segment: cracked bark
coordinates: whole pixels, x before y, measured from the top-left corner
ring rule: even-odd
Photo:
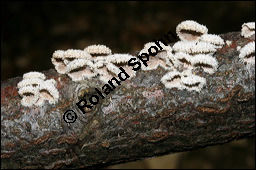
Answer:
[[[16,86],[22,78],[18,77],[1,82],[1,154],[2,168],[95,168],[172,153],[197,149],[212,145],[221,144],[243,138],[255,136],[255,66],[249,67],[239,61],[237,46],[243,46],[256,38],[245,39],[240,36],[240,32],[221,35],[224,40],[232,41],[231,45],[226,45],[217,51],[215,55],[219,63],[219,68],[214,74],[210,75],[199,70],[197,74],[206,78],[207,84],[200,93],[196,92],[181,91],[174,89],[166,89],[159,79],[168,71],[160,68],[152,71],[138,71],[136,77],[124,82],[102,100],[89,112],[84,114],[77,108],[76,104],[83,95],[89,97],[97,92],[93,88],[101,88],[104,84],[97,80],[74,83],[65,75],[60,75],[53,69],[44,72],[47,78],[54,78],[57,82],[57,87],[60,93],[61,99],[56,105],[46,104],[42,107],[35,107],[29,108],[21,106]],[[64,111],[73,109],[78,117],[75,123],[66,123],[63,119]]]

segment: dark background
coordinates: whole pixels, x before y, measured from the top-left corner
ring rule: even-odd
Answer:
[[[29,71],[41,71],[54,68],[51,62],[51,57],[54,51],[60,49],[64,50],[71,49],[82,49],[91,44],[104,44],[111,48],[114,53],[126,53],[140,50],[145,43],[161,37],[169,31],[175,32],[176,26],[182,21],[190,19],[198,22],[208,27],[209,33],[215,34],[219,34],[236,31],[240,31],[242,23],[255,21],[255,2],[251,1],[207,2],[188,2],[184,1],[180,2],[169,2],[165,1],[161,2],[150,1],[146,2],[129,1],[123,2],[14,2],[1,2],[1,80],[5,80],[13,77],[20,76]],[[219,168],[255,168],[254,138],[241,141],[237,146],[237,142],[223,145],[204,149],[185,153],[179,157],[176,168],[202,168],[206,167]],[[156,164],[160,165],[164,164],[158,160]],[[170,160],[168,160],[166,166],[168,169]],[[133,165],[129,164],[125,167],[133,167]],[[135,164],[135,168],[143,166]],[[153,168],[148,165],[143,168]]]
[[[41,71],[53,68],[53,66],[50,59],[54,51],[60,49],[64,50],[69,49],[82,49],[91,44],[104,44],[110,47],[114,53],[125,53],[142,49],[143,45],[147,42],[151,41],[155,38],[159,38],[169,31],[175,32],[176,26],[182,21],[191,19],[207,26],[210,33],[218,34],[235,31],[240,31],[243,23],[255,20],[255,2],[244,2],[238,1],[232,2],[188,2],[184,1],[180,2],[169,2],[165,1],[161,2],[150,1],[146,2],[129,1],[121,2],[16,2],[6,2],[1,1],[2,14],[1,19],[1,81],[12,77],[21,76],[25,73],[31,71]]]

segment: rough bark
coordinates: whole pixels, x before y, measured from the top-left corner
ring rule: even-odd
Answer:
[[[44,72],[47,78],[53,78],[58,82],[57,87],[60,93],[61,99],[56,105],[46,104],[42,107],[35,107],[29,108],[21,106],[19,96],[17,92],[17,83],[23,78],[19,77],[10,79],[1,83],[1,154],[2,168],[94,168],[152,157],[166,154],[191,150],[213,145],[220,144],[255,135],[255,66],[250,67],[239,61],[237,46],[243,46],[256,38],[246,39],[241,37],[240,32],[221,35],[223,39],[232,41],[231,45],[226,45],[215,54],[219,64],[218,71],[211,75],[198,71],[207,80],[207,84],[200,93],[174,89],[167,89],[160,81],[161,77],[168,71],[160,68],[152,71],[138,71],[136,77],[130,80],[126,80],[90,111],[84,114],[77,108],[76,104],[82,96],[90,96],[95,93],[94,88],[101,88],[104,84],[97,80],[74,83],[65,75],[60,75],[53,69]],[[71,109],[75,111],[78,117],[75,123],[66,123],[63,119],[64,112]]]

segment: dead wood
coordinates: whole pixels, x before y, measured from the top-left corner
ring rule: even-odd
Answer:
[[[245,39],[240,36],[240,32],[221,35],[224,40],[233,41],[230,45],[226,45],[217,51],[215,56],[219,63],[218,71],[211,75],[199,71],[198,73],[207,79],[207,84],[200,93],[174,89],[167,89],[160,81],[161,77],[168,71],[160,68],[152,71],[138,71],[135,78],[125,81],[107,96],[89,112],[84,114],[77,108],[76,104],[82,96],[90,96],[95,93],[94,88],[101,88],[104,84],[96,79],[79,83],[74,83],[65,75],[60,75],[53,69],[44,72],[47,78],[53,78],[58,82],[57,87],[60,93],[61,99],[56,105],[46,104],[42,107],[35,107],[29,108],[21,106],[19,96],[17,92],[17,83],[23,78],[19,77],[1,82],[1,154],[2,168],[95,168],[167,154],[191,150],[224,143],[243,138],[255,136],[255,65],[248,67],[239,60],[237,46],[243,46],[254,39]],[[66,123],[63,119],[64,112],[71,109],[75,111],[78,117],[75,123]]]

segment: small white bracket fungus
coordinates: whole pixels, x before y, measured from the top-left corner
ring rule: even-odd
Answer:
[[[77,59],[69,63],[66,67],[65,71],[72,80],[73,81],[80,81],[85,79],[86,78],[91,78],[95,76],[96,76],[96,74],[93,70],[94,65],[92,61],[87,59]]]
[[[171,69],[171,65],[172,65],[170,61],[173,61],[171,60],[169,61],[168,59],[163,59],[159,57],[158,56],[157,54],[156,56],[152,57],[150,57],[149,61],[147,63],[148,66],[147,67],[143,65],[142,65],[141,69],[145,71],[148,70],[152,70],[156,69],[160,66],[164,68],[165,69],[169,69],[167,70]]]
[[[19,95],[22,97],[21,102],[22,105],[28,107],[30,107],[37,103],[37,102],[39,98],[39,92],[37,87],[27,86],[23,87],[18,90]]]
[[[54,65],[57,72],[61,74],[65,74],[66,67],[68,64],[76,59],[82,58],[83,59],[90,59],[92,56],[86,52],[82,50],[78,50],[70,49],[66,51],[60,50],[58,50],[53,53],[52,62]]]
[[[177,88],[180,90],[186,89],[184,88],[186,87],[181,84],[181,80],[182,74],[180,72],[176,71],[171,71],[167,73],[161,78],[161,82],[165,85],[166,88]]]
[[[162,67],[163,67],[163,68],[168,70],[172,68],[173,67],[175,62],[173,57],[172,48],[172,47],[168,45],[166,46],[162,43],[160,41],[160,44],[163,49],[159,51],[157,55],[155,56],[158,58],[162,61],[164,62],[161,62],[157,65]]]
[[[45,75],[41,73],[39,74],[34,72],[30,72],[23,75],[24,79],[20,82],[19,82],[17,86],[19,90],[18,91],[19,95],[22,97],[21,102],[22,106],[30,107],[34,105],[37,106],[41,106],[44,104],[45,100],[49,100],[50,105],[51,104],[55,104],[58,100],[59,98],[59,94],[57,89],[55,88],[56,82],[54,79],[47,80],[43,80],[45,79]]]
[[[251,42],[247,44],[242,48],[241,48],[239,56],[240,60],[245,63],[250,64],[255,64],[255,41],[254,41],[252,42]]]
[[[207,42],[203,42],[187,41],[179,41],[173,45],[173,50],[176,52],[182,52],[187,53],[191,55],[202,54],[212,54],[217,51],[216,50],[215,45],[211,44]]]
[[[195,67],[200,67],[204,69],[204,71],[210,74],[212,74],[216,71],[218,67],[218,63],[216,59],[209,55],[201,54],[193,56],[192,60],[191,58],[191,62],[194,68]]]
[[[187,69],[192,69],[193,67],[192,68],[191,58],[192,58],[194,57],[186,53],[182,52],[179,52],[175,54],[174,57],[176,62],[175,63],[175,67],[177,68],[181,68],[186,70]]]
[[[99,74],[99,80],[105,83],[109,83],[107,82],[114,77],[116,77],[120,71],[119,68],[114,65],[115,64],[109,63],[104,63],[104,65],[103,66],[98,68],[94,71],[97,71],[95,72]]]
[[[73,49],[68,49],[68,50],[64,52],[64,54],[63,58],[66,59],[76,59],[80,58],[85,59],[90,59],[92,56],[88,53],[86,51]]]
[[[161,82],[165,85],[166,88],[178,88],[178,90],[188,89],[186,90],[191,91],[193,91],[194,90],[198,92],[200,92],[203,87],[206,83],[206,82],[205,78],[195,75],[194,75],[189,71],[180,72],[176,71],[171,71],[166,74],[161,78]]]
[[[95,71],[99,76],[99,80],[105,83],[106,83],[114,77],[117,77],[120,72],[121,72],[120,68],[121,66],[129,76],[128,80],[136,75],[136,72],[132,70],[133,69],[129,66],[127,64],[130,59],[134,57],[134,56],[127,54],[112,54],[114,55],[109,55],[105,57],[105,60],[98,61],[97,63],[97,67],[95,67]],[[121,77],[123,75],[122,73]]]
[[[208,31],[207,27],[196,22],[191,20],[187,20],[182,22],[176,27],[176,32],[179,38],[183,41],[198,41],[200,39],[201,35],[206,34]]]
[[[39,100],[41,100],[37,102],[39,106],[43,105],[43,102],[39,102],[41,101],[48,100],[50,104],[54,104],[58,101],[59,97],[59,94],[57,89],[55,88],[56,82],[54,79],[49,79],[51,80],[46,80],[41,86],[40,84],[39,91],[40,95]]]
[[[64,60],[64,51],[62,50],[58,50],[54,52],[52,57],[51,60],[53,64],[54,65],[57,72],[61,74],[65,74],[66,63],[65,65]]]
[[[66,51],[65,50],[63,61],[66,65],[66,66],[71,62],[77,59],[90,59],[93,57],[90,54],[82,50],[78,50],[70,49]]]
[[[190,91],[194,90],[198,92],[200,92],[203,87],[206,83],[206,79],[202,77],[196,75],[190,74],[186,74],[182,76],[181,79],[181,84],[183,84],[188,91]]]
[[[143,65],[141,69],[144,70],[153,70],[158,68],[159,65],[165,69],[171,69],[172,64],[173,66],[172,59],[173,61],[172,47],[168,45],[168,46],[165,45],[161,42],[159,42],[159,43],[162,48],[162,50],[158,48],[156,44],[154,42],[150,42],[145,44],[143,49],[139,52],[139,56],[140,55],[143,53],[149,54],[149,49],[154,46],[159,51],[153,50],[154,51],[150,50],[152,53],[158,53],[154,56],[148,56],[150,57],[148,62],[147,63],[148,66],[147,67]]]
[[[112,52],[110,48],[104,45],[92,45],[88,46],[83,50],[90,54],[94,56],[110,55]]]
[[[27,72],[29,73],[25,73],[23,76],[23,79],[31,79],[36,78],[44,80],[46,78],[44,74],[39,72]]]
[[[243,37],[248,38],[253,35],[255,34],[255,22],[247,22],[249,23],[245,23],[242,25],[241,34]]]
[[[18,83],[17,87],[20,88],[24,87],[29,86],[37,87],[44,82],[44,80],[37,78],[30,78],[32,79],[28,78],[23,79],[21,82]]]
[[[201,36],[200,41],[207,42],[212,44],[216,46],[216,48],[221,48],[225,43],[223,39],[218,35],[212,34],[205,34]]]
[[[131,78],[136,76],[136,72],[131,69],[133,68],[127,65],[128,61],[132,58],[134,58],[136,57],[128,54],[114,54],[112,55],[108,55],[106,58],[106,62],[108,63],[112,63],[114,65],[108,64],[107,64],[108,70],[109,68],[112,72],[116,72],[113,70],[119,70],[118,72],[120,72],[119,68],[120,67],[122,67],[125,71],[130,77]],[[115,69],[111,69],[114,67],[116,67]]]

